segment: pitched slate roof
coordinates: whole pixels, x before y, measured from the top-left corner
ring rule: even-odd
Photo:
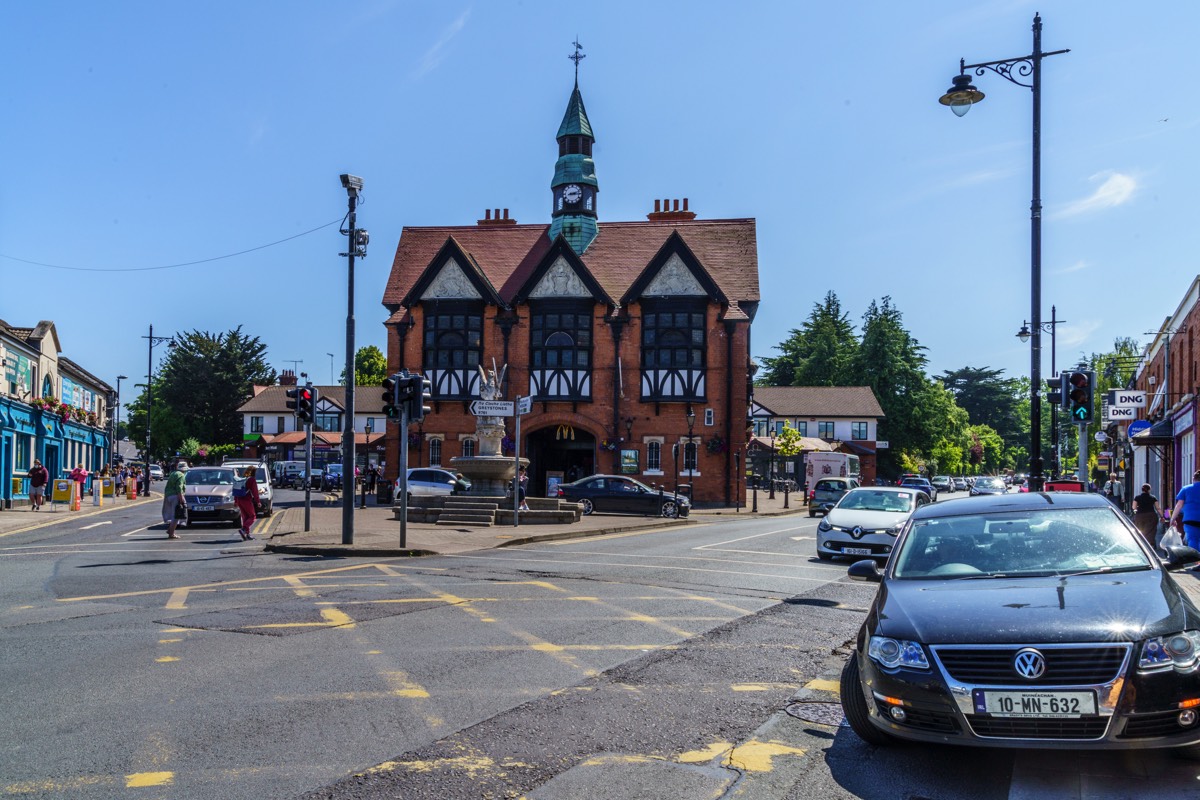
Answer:
[[[294,412],[285,405],[289,399],[286,394],[287,390],[296,387],[278,385],[263,387],[255,387],[256,394],[238,408],[238,413],[274,413],[287,414]],[[364,386],[356,386],[355,399],[355,414],[383,414],[382,387]],[[345,386],[315,386],[318,394],[318,403],[323,400],[329,400],[340,408],[345,409]]]
[[[580,259],[609,296],[619,299],[676,231],[728,299],[744,305],[759,302],[756,226],[754,219],[730,219],[722,220],[679,220],[600,223],[598,235]],[[527,281],[552,244],[547,234],[550,225],[519,225],[479,226],[411,227],[403,228],[382,303],[394,313],[408,292],[451,236],[497,289],[504,302],[510,302],[519,288]]]
[[[772,412],[775,416],[788,417],[866,418],[884,419],[885,415],[872,389],[866,386],[837,386],[833,387],[793,386],[789,387],[755,387],[753,391],[755,402]]]

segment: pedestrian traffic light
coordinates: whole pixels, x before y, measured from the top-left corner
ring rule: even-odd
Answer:
[[[300,421],[306,425],[310,425],[313,421],[314,417],[314,409],[317,398],[317,392],[311,383],[300,388],[298,396],[298,414]]]
[[[296,411],[298,407],[298,398],[300,390],[299,386],[287,390],[286,394],[289,399],[286,403],[286,407],[290,410]]]
[[[411,388],[408,400],[409,418],[410,423],[423,421],[426,414],[430,413],[432,409],[427,403],[432,403],[432,383],[420,373],[408,375],[409,384]]]
[[[1070,373],[1068,380],[1068,393],[1069,413],[1074,422],[1090,422],[1094,420],[1095,372],[1082,370]]]
[[[388,421],[398,421],[401,414],[400,404],[397,398],[399,379],[399,375],[394,374],[386,377],[382,382],[383,392],[382,396],[383,404],[383,411],[384,415]]]

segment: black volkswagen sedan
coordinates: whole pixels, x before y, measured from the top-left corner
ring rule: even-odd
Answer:
[[[1099,495],[1072,493],[1029,493],[955,500],[923,507],[914,513],[882,572],[873,559],[850,566],[850,577],[881,583],[841,677],[841,703],[850,726],[864,741],[881,745],[895,739],[992,747],[1085,749],[1192,748],[1200,742],[1200,613],[1169,572],[1200,562],[1200,551],[1176,547],[1163,562],[1124,517]]]
[[[669,492],[661,492],[625,476],[599,474],[557,486],[557,497],[582,504],[582,514],[589,515],[596,511],[641,514],[671,517],[687,516],[690,510],[690,503],[686,497]]]

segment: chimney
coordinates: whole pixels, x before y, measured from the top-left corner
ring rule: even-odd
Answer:
[[[281,372],[279,379],[279,385],[284,386],[297,386],[297,378],[294,370],[286,369]]]
[[[647,215],[647,219],[651,221],[663,221],[668,222],[692,220],[696,218],[696,213],[689,211],[689,198],[682,198],[682,210],[679,199],[673,199],[654,200],[654,211]]]
[[[485,209],[485,218],[476,222],[480,226],[492,226],[499,225],[503,226],[516,225],[518,221],[509,218],[509,209],[506,208],[502,209],[498,208],[493,210],[491,209]]]

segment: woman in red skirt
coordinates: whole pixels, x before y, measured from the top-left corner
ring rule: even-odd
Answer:
[[[249,531],[256,520],[256,508],[259,501],[259,493],[256,480],[256,467],[250,466],[243,471],[244,488],[241,482],[235,484],[234,499],[241,516],[240,534],[243,540],[254,540]]]

